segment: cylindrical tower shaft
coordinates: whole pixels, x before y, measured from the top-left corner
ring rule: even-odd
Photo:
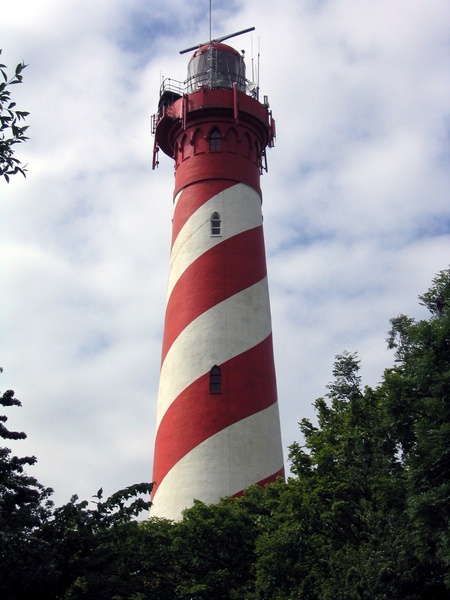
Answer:
[[[259,181],[261,162],[266,147],[273,140],[273,126],[267,107],[234,85],[213,86],[203,78],[200,89],[179,97],[162,93],[155,142],[176,162],[172,244],[160,381],[153,479],[156,483],[153,499],[152,515],[178,519],[195,498],[211,504],[228,495],[238,495],[251,484],[263,484],[284,475],[274,364]],[[227,45],[209,44],[217,51],[237,53]],[[189,89],[197,89],[191,80]]]

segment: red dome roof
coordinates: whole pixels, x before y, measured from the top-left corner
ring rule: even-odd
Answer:
[[[230,46],[226,44],[219,42],[212,41],[203,45],[196,50],[194,54],[191,58],[191,60],[196,57],[202,54],[212,47],[216,49],[217,51],[222,52],[229,53],[235,55],[240,56],[239,52]]]

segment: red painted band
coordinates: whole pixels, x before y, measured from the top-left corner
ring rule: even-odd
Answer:
[[[220,180],[209,180],[198,183],[194,183],[183,190],[178,200],[174,211],[172,233],[172,247],[180,231],[187,221],[202,205],[213,197],[231,187],[237,182]]]
[[[229,426],[270,406],[277,402],[276,381],[273,357],[272,334],[256,346],[220,365],[222,373],[222,393],[212,395],[209,390],[209,373],[202,376],[185,389],[168,408],[159,426],[156,436],[153,481],[160,483],[171,468],[190,451],[208,438]],[[261,432],[253,432],[257,435]]]
[[[262,225],[236,235],[211,248],[190,264],[180,277],[172,290],[166,309],[162,355],[162,362],[173,342],[184,329],[188,325],[200,315],[217,304],[263,279],[266,275],[266,267],[264,243]]]
[[[284,466],[276,472],[269,476],[255,483],[250,483],[248,487],[251,485],[258,485],[259,487],[263,487],[268,484],[273,483],[280,477],[285,478],[285,471]],[[245,493],[245,488],[237,493],[233,494],[233,497],[242,497]]]
[[[234,183],[244,183],[255,189],[259,195],[261,195],[260,182],[260,174],[259,167],[255,160],[230,153],[219,152],[215,153],[206,153],[192,156],[180,163],[176,170],[175,181],[175,194],[190,184],[213,179],[228,180]]]

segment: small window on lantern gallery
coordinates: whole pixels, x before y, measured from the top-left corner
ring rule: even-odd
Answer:
[[[220,132],[216,129],[215,129],[211,132],[209,141],[210,149],[211,152],[220,152],[221,150],[221,137]]]
[[[210,372],[210,393],[219,393],[222,391],[221,380],[221,368],[216,365],[214,366],[213,366]]]
[[[210,221],[211,227],[211,236],[220,236],[221,234],[221,218],[219,213],[218,212],[214,212],[211,217]]]

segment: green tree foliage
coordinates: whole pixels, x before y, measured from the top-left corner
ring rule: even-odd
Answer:
[[[140,562],[142,556],[139,552],[142,542],[139,527],[133,519],[149,508],[150,501],[143,498],[143,494],[147,495],[151,492],[152,484],[142,483],[133,485],[117,492],[105,500],[101,489],[96,493],[94,502],[80,501],[77,496],[73,496],[70,502],[54,510],[51,516],[41,526],[40,537],[52,550],[52,560],[55,584],[50,597],[71,599],[91,598],[108,600],[114,598],[118,600],[132,598],[129,594],[131,590],[145,589]]]
[[[317,426],[304,418],[300,425],[305,442],[293,444],[290,449],[293,476],[279,495],[279,500],[256,542],[256,589],[258,598],[359,599],[397,598],[408,599],[443,599],[448,597],[450,586],[449,576],[450,420],[449,408],[450,358],[450,271],[444,271],[435,278],[432,288],[419,299],[431,314],[428,320],[417,321],[404,316],[393,318],[387,344],[396,351],[396,367],[386,370],[381,384],[374,389],[361,389],[358,360],[355,354],[345,353],[337,357],[327,396],[316,401]]]
[[[25,119],[29,113],[25,111],[18,110],[15,103],[11,98],[11,86],[22,83],[23,78],[22,72],[26,65],[22,62],[17,65],[13,76],[8,78],[5,64],[0,64],[0,171],[0,176],[9,182],[10,176],[20,173],[25,177],[26,175],[26,168],[15,155],[15,146],[27,140],[26,133],[28,126],[24,124]]]
[[[39,527],[51,512],[52,504],[49,500],[52,490],[43,486],[34,478],[26,474],[25,467],[34,465],[37,459],[33,456],[19,457],[14,455],[9,448],[2,446],[0,450],[0,597],[7,599],[29,598],[34,589],[51,579],[51,575],[46,558],[48,549],[46,544],[39,538]],[[8,419],[7,415],[0,415],[0,439],[5,440],[22,440],[26,438],[26,433],[9,430],[5,425]],[[21,403],[14,395],[11,389],[0,395],[0,404],[3,408],[20,407]]]
[[[413,598],[407,593],[418,582],[410,580],[407,557],[399,549],[398,531],[403,518],[404,499],[402,471],[396,452],[396,445],[382,412],[380,397],[371,389],[361,390],[357,355],[345,353],[337,357],[334,369],[335,380],[328,386],[329,394],[315,402],[318,418],[318,426],[305,419],[301,421],[301,430],[305,439],[304,447],[295,442],[290,448],[293,476],[282,493],[274,516],[279,526],[271,526],[258,541],[257,586],[260,598],[374,599],[388,597]]]
[[[184,511],[184,519],[176,526],[173,549],[176,560],[176,574],[178,582],[176,598],[188,600],[193,599],[212,599],[219,600],[244,598],[252,587],[251,571],[254,558],[254,549],[256,530],[252,518],[240,504],[231,499],[225,499],[217,505],[208,506],[196,500],[193,507]]]
[[[420,297],[421,302],[431,313],[429,320],[417,320],[401,315],[391,320],[391,329],[388,339],[388,345],[395,350],[398,366],[386,373],[385,386],[389,408],[400,444],[407,477],[408,491],[408,511],[414,527],[416,546],[423,557],[450,565],[450,533],[449,529],[450,509],[450,271],[446,270],[436,276],[429,291]],[[450,576],[447,570],[446,581],[450,590]]]

